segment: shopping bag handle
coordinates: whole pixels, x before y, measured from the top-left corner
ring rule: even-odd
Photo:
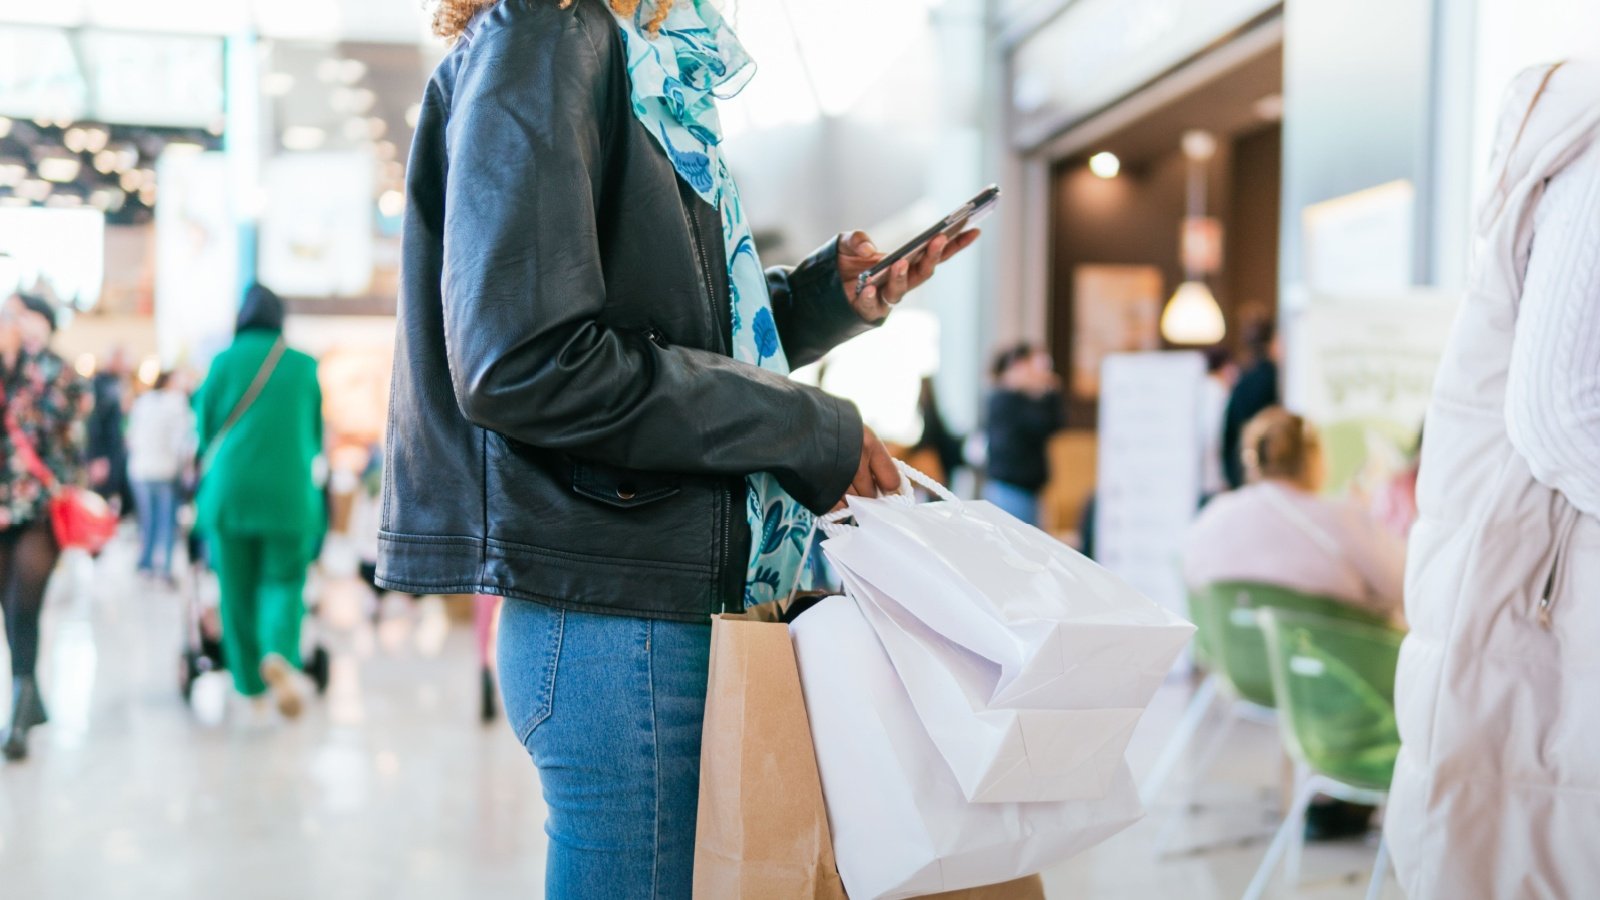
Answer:
[[[884,495],[880,498],[908,505],[916,503],[913,484],[920,485],[942,501],[960,504],[960,499],[946,487],[925,473],[896,458],[893,462],[902,477],[900,489],[894,494]],[[816,526],[829,536],[835,537],[847,532],[850,527],[843,524],[853,516],[848,507],[817,517]]]

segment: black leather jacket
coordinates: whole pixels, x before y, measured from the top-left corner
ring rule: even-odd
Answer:
[[[769,470],[804,505],[821,512],[840,499],[858,467],[863,427],[853,404],[728,357],[730,303],[719,213],[682,185],[665,153],[633,115],[620,33],[604,3],[580,1],[563,11],[554,0],[502,0],[446,56],[426,88],[409,164],[403,274],[390,418],[378,582],[388,589],[416,593],[490,593],[579,610],[691,621],[741,604],[749,544],[744,475]],[[847,304],[831,244],[794,269],[767,272],[775,317],[791,365],[803,365],[868,327]]]

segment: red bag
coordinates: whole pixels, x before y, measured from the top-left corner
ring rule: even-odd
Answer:
[[[39,480],[49,495],[48,512],[57,543],[63,549],[83,549],[96,556],[114,536],[118,526],[118,516],[105,500],[95,493],[73,486],[63,486],[40,458],[32,442],[17,424],[7,403],[5,426],[16,451],[22,458],[30,473]],[[0,392],[0,401],[4,401],[4,394]]]

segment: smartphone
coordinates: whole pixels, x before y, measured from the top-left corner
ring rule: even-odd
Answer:
[[[870,285],[879,285],[886,279],[893,266],[902,260],[917,257],[938,235],[953,238],[973,226],[993,212],[999,202],[1000,190],[997,185],[990,185],[969,201],[885,257],[858,277],[857,286],[858,293]]]

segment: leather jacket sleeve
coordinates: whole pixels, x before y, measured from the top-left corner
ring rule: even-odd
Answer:
[[[719,475],[770,471],[798,501],[820,512],[840,499],[859,465],[863,425],[853,404],[711,351],[653,343],[644,333],[614,329],[605,323],[606,287],[600,261],[597,211],[606,176],[604,147],[610,109],[627,107],[611,96],[620,67],[606,65],[578,16],[564,15],[552,5],[515,26],[482,33],[459,70],[447,126],[443,307],[446,347],[457,402],[469,421],[518,442],[612,465],[648,471]]]
[[[837,238],[815,252],[797,267],[773,267],[766,272],[774,317],[786,357],[793,369],[815,362],[837,345],[873,328],[878,324],[865,322],[849,303],[838,269],[838,242]]]

